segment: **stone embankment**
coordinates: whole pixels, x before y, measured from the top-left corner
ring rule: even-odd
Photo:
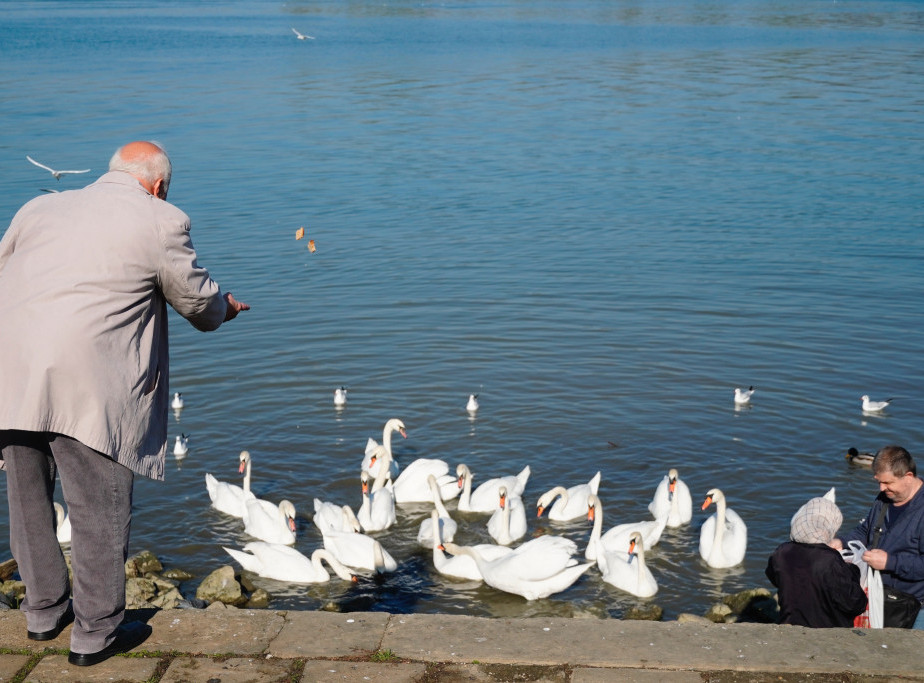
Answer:
[[[0,681],[39,683],[65,681],[108,681],[234,683],[306,683],[312,681],[375,681],[433,683],[440,681],[551,681],[593,683],[604,681],[750,683],[810,681],[817,683],[881,683],[924,679],[919,650],[924,644],[924,632],[899,630],[813,629],[746,622],[766,619],[775,610],[775,599],[764,589],[728,596],[705,617],[689,615],[676,621],[660,622],[658,610],[629,620],[564,618],[496,619],[448,615],[279,611],[232,607],[217,599],[204,609],[170,609],[190,605],[177,588],[188,575],[167,573],[154,556],[144,552],[126,563],[127,585],[134,584],[144,608],[130,610],[128,618],[144,620],[154,629],[151,637],[136,650],[85,670],[66,663],[70,626],[53,641],[37,642],[26,639],[24,616],[15,608],[0,612]],[[231,567],[223,567],[199,585],[200,596],[209,584],[231,604],[245,604],[265,596],[241,586]],[[8,580],[16,565],[0,564],[1,592],[22,585]]]

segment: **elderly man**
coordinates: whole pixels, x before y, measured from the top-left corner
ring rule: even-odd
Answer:
[[[109,172],[84,189],[41,196],[20,208],[0,243],[0,455],[7,477],[12,550],[27,590],[22,606],[30,640],[52,640],[72,621],[69,662],[86,667],[137,646],[151,633],[148,625],[123,622],[125,610],[124,567],[128,548],[134,473],[162,480],[166,448],[168,393],[167,303],[199,330],[212,331],[250,307],[221,290],[199,264],[189,234],[189,217],[166,201],[172,170],[167,154],[156,144],[140,140],[121,147],[110,160]],[[72,526],[73,601],[65,562],[55,535],[53,500],[56,472],[60,479]]]
[[[881,489],[866,518],[849,533],[833,539],[831,546],[839,550],[851,540],[861,541],[868,549],[861,558],[872,567],[880,571],[883,585],[914,595],[920,602],[924,602],[924,517],[924,494],[920,494],[924,483],[916,474],[916,465],[910,453],[900,446],[887,446],[878,451],[873,461],[872,472]],[[924,629],[924,610],[913,626],[917,629]]]

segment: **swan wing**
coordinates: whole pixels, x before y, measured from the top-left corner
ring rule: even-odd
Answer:
[[[448,474],[450,469],[444,460],[419,458],[408,464],[394,481],[395,500],[400,503],[407,502],[432,502],[432,496],[427,479],[431,474],[437,479],[442,491],[442,484],[447,481],[446,476],[455,483],[455,478]]]
[[[287,545],[294,544],[296,539],[294,534],[290,529],[285,516],[277,505],[273,505],[271,502],[254,498],[245,502],[244,509],[245,513],[243,517],[245,533],[267,543]]]

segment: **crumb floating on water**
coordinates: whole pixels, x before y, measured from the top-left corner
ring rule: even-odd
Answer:
[[[296,240],[298,240],[302,239],[305,235],[305,228],[303,227],[298,228],[298,229],[295,234],[296,236]]]
[[[316,251],[315,241],[312,239],[308,241],[307,247],[310,252],[313,253]]]

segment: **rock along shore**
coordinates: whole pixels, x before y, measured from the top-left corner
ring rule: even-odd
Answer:
[[[66,660],[70,626],[56,640],[40,643],[26,640],[24,616],[16,610],[0,611],[0,681],[145,681],[149,683],[208,682],[214,683],[340,681],[570,681],[576,683],[607,681],[737,682],[742,681],[875,681],[924,680],[921,656],[924,632],[903,630],[819,629],[751,623],[726,624],[553,618],[505,619],[422,614],[346,613],[229,609],[217,605],[205,610],[135,610],[128,615],[148,622],[154,634],[130,656],[117,656],[93,668],[70,667]]]

